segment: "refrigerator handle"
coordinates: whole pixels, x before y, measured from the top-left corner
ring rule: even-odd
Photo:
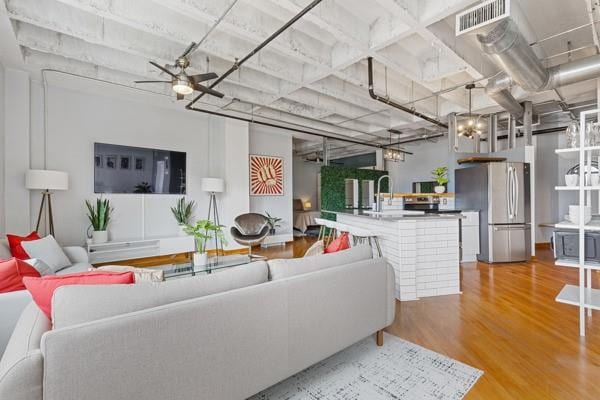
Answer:
[[[512,199],[513,201],[512,188],[512,169],[509,165],[507,172],[507,198],[508,214],[508,218],[511,219],[513,218]]]
[[[514,216],[517,217],[519,212],[518,208],[519,200],[519,180],[518,176],[516,172],[516,168],[513,167],[513,171],[514,189],[514,206],[513,213],[514,211]]]

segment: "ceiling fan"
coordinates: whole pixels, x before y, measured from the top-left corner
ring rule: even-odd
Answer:
[[[173,91],[177,93],[177,100],[183,100],[185,95],[190,94],[195,90],[221,98],[223,98],[224,94],[200,84],[200,82],[217,78],[218,76],[216,73],[212,72],[202,74],[190,75],[186,73],[185,69],[190,66],[190,62],[188,56],[196,47],[196,43],[192,42],[186,49],[182,55],[175,60],[175,65],[171,66],[170,65],[162,66],[153,61],[150,61],[151,64],[163,72],[171,76],[171,81],[154,80],[136,81],[134,83],[171,83]],[[179,71],[175,73],[171,72],[168,68],[179,68]]]

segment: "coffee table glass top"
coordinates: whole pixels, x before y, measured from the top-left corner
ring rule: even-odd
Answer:
[[[251,259],[246,255],[229,255],[225,256],[211,257],[206,265],[194,266],[192,262],[166,264],[158,267],[151,267],[154,269],[159,269],[163,271],[165,280],[186,276],[193,276],[197,274],[207,274],[228,268],[247,264],[251,262]]]

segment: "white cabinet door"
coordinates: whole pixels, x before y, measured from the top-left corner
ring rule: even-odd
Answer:
[[[476,255],[480,252],[479,245],[479,230],[478,226],[462,226],[462,261],[470,262],[471,261],[476,261]]]

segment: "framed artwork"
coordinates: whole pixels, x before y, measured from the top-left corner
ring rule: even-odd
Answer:
[[[134,166],[135,170],[142,171],[145,169],[145,158],[143,157],[135,157],[134,164]]]
[[[94,158],[95,166],[97,168],[103,168],[103,156],[99,154],[96,154]]]
[[[107,169],[116,169],[117,167],[117,156],[109,155],[107,156],[105,156],[105,164]]]
[[[131,169],[131,158],[128,156],[120,156],[120,169],[127,170]]]
[[[284,183],[283,178],[283,158],[279,157],[256,155],[250,155],[250,195],[255,196],[284,196],[283,187]]]

